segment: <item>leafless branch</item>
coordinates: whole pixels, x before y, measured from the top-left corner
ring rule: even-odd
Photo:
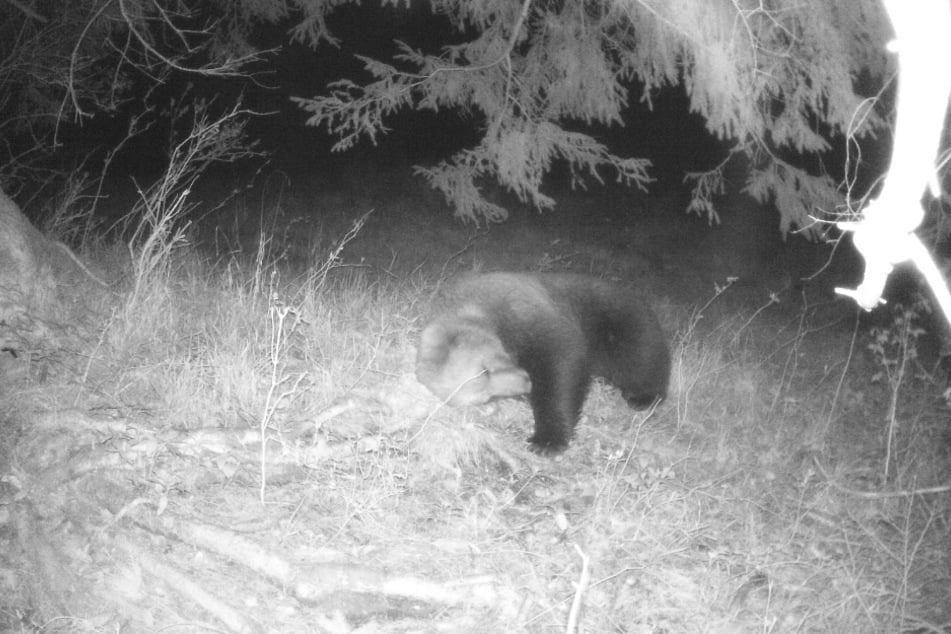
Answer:
[[[48,19],[34,11],[31,7],[27,6],[18,0],[6,0],[7,3],[11,5],[32,19],[44,24],[48,23]]]

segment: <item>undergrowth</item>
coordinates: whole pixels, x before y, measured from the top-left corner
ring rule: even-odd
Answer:
[[[614,389],[596,382],[571,447],[557,458],[539,458],[526,449],[532,414],[520,400],[468,411],[445,408],[414,380],[415,342],[432,295],[447,275],[442,262],[397,276],[394,267],[350,266],[344,255],[355,238],[374,239],[365,214],[331,238],[323,230],[282,234],[295,242],[293,267],[280,236],[262,230],[250,246],[230,236],[223,251],[191,245],[180,207],[145,203],[112,295],[86,348],[42,381],[34,375],[2,393],[9,429],[3,442],[5,502],[16,517],[16,549],[5,549],[0,623],[6,628],[98,631],[159,629],[207,619],[233,630],[340,632],[797,632],[946,631],[951,620],[948,571],[951,534],[948,412],[937,377],[914,370],[918,331],[910,308],[868,339],[852,313],[766,293],[758,304],[711,315],[735,291],[728,282],[701,301],[652,297],[674,347],[673,390],[667,401],[644,413],[631,413]],[[59,592],[69,626],[33,620],[29,605]],[[51,581],[58,569],[75,581],[67,591]],[[494,262],[491,245],[481,245],[477,260]],[[524,268],[551,267],[546,253]],[[39,568],[31,550],[48,558]]]

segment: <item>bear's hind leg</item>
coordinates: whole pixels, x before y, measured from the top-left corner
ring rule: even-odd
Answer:
[[[638,411],[648,409],[656,402],[662,401],[664,397],[660,392],[635,393],[626,392],[622,394],[627,403],[630,408]]]

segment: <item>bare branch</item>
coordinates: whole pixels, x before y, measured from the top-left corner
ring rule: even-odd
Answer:
[[[9,4],[13,6],[20,11],[32,19],[44,24],[48,23],[48,19],[34,11],[32,8],[27,6],[18,0],[4,0]]]
[[[137,40],[144,50],[153,55],[167,66],[183,72],[192,73],[208,76],[234,76],[245,74],[242,68],[252,62],[260,60],[260,56],[257,52],[236,58],[230,58],[222,64],[191,67],[180,63],[180,61],[164,55],[157,50],[140,31],[137,21],[130,15],[126,6],[126,0],[117,0],[122,16],[133,37]],[[184,31],[175,25],[167,11],[159,6],[163,22],[179,37],[185,48],[185,53],[193,53],[197,50],[189,44]],[[212,25],[199,32],[202,36],[208,36],[214,30]]]

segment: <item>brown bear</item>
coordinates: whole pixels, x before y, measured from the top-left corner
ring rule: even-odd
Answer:
[[[593,375],[601,377],[617,387],[633,408],[645,408],[666,397],[670,372],[670,355],[664,334],[653,311],[631,289],[590,276],[568,274],[498,273],[464,276],[445,291],[440,312],[423,330],[418,350],[416,376],[434,394],[453,406],[479,405],[497,399],[528,394],[536,425],[529,441],[536,452],[553,453],[566,448],[578,419]]]

